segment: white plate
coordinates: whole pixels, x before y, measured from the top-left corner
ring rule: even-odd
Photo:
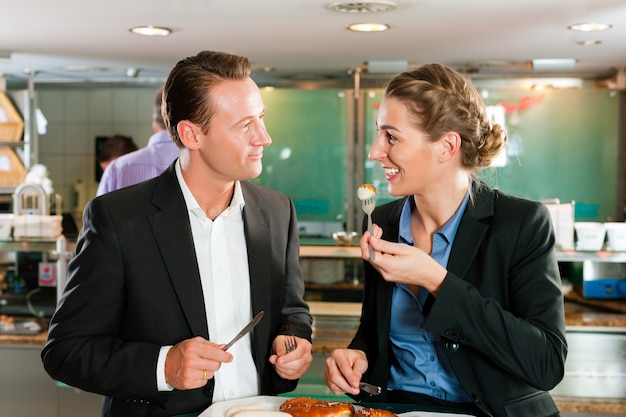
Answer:
[[[224,417],[227,410],[228,410],[232,407],[245,405],[258,404],[265,405],[267,409],[277,411],[279,407],[287,398],[272,396],[257,396],[255,397],[251,397],[214,403],[197,417]]]
[[[198,417],[224,417],[227,411],[232,407],[245,405],[258,404],[264,405],[269,410],[278,411],[281,403],[288,399],[287,397],[269,396],[258,396],[215,403],[199,415]],[[463,414],[458,414],[442,413],[422,411],[412,411],[398,414],[399,417],[472,417],[471,415]],[[355,410],[361,409],[362,407],[354,403]]]

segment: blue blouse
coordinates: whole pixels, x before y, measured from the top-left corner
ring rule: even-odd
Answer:
[[[444,347],[439,336],[422,328],[425,318],[422,311],[429,292],[420,286],[417,297],[413,294],[406,284],[396,283],[393,293],[390,329],[390,339],[395,359],[391,366],[388,388],[423,394],[443,400],[455,402],[472,402],[470,398],[457,379],[446,356]],[[463,213],[468,203],[469,191],[454,215],[434,235],[431,257],[446,268],[454,239]],[[411,230],[411,213],[415,205],[413,197],[407,199],[401,214],[398,242],[414,245]]]

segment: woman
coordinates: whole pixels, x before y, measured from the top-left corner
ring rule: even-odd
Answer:
[[[373,212],[374,237],[365,231],[360,244],[365,266],[365,286],[360,328],[347,349],[336,349],[326,361],[325,382],[336,395],[345,393],[365,401],[445,406],[476,415],[519,417],[559,416],[558,410],[548,392],[563,378],[566,353],[564,312],[558,267],[554,252],[555,240],[548,209],[540,203],[519,198],[489,188],[476,177],[478,168],[488,166],[506,144],[506,131],[489,121],[484,103],[468,79],[441,64],[429,64],[396,76],[388,85],[377,116],[378,135],[368,157],[384,167],[390,195],[405,197],[379,207]],[[384,388],[378,397],[360,393],[358,386],[361,379]],[[375,250],[374,260],[369,259],[368,244]]]

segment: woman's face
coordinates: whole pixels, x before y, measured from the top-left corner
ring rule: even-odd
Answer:
[[[417,128],[410,120],[408,110],[402,102],[394,98],[384,98],[379,108],[377,119],[378,134],[369,152],[369,159],[380,163],[385,171],[388,184],[388,192],[393,196],[421,194],[432,184],[437,175],[436,153],[439,147],[437,142],[431,142],[423,131]]]

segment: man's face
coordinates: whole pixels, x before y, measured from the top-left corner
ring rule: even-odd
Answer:
[[[227,80],[222,82],[212,89],[211,94],[216,110],[208,131],[201,135],[202,141],[200,152],[205,163],[210,170],[219,177],[227,181],[238,180],[245,181],[259,176],[262,171],[262,163],[263,147],[271,145],[271,139],[264,125],[265,106],[258,88],[251,78],[240,81]]]

